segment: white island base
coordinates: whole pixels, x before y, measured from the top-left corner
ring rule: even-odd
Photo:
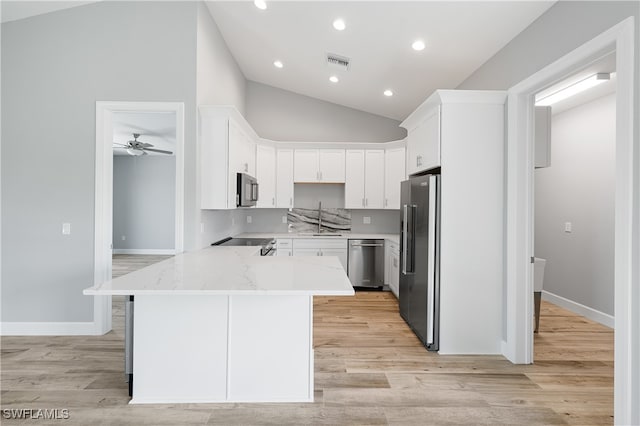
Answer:
[[[312,343],[313,321],[313,295],[265,295],[177,295],[170,297],[163,295],[136,295],[134,304],[133,349],[133,394],[130,403],[181,403],[234,402],[312,402],[314,391],[314,364]]]

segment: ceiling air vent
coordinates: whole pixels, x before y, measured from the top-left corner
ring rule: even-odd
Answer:
[[[336,54],[328,53],[327,56],[327,65],[338,68],[344,71],[348,71],[350,64],[350,59]]]

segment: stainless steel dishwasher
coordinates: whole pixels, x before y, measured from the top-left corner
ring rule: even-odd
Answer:
[[[384,239],[350,239],[348,242],[349,249],[348,258],[348,276],[351,282],[354,287],[380,287],[384,286]]]

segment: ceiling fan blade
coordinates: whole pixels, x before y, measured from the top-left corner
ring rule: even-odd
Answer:
[[[153,145],[148,143],[144,143],[138,142],[138,146],[142,147],[143,148],[149,148],[155,146]]]
[[[143,150],[148,151],[155,152],[164,154],[168,154],[170,155],[174,153],[171,151],[162,150],[149,148],[146,148]]]

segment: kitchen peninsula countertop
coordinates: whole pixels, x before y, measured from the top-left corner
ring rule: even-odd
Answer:
[[[276,295],[354,295],[354,290],[338,259],[334,257],[259,257],[260,247],[209,247],[195,251],[183,253],[112,280],[87,288],[82,293],[86,295]]]

